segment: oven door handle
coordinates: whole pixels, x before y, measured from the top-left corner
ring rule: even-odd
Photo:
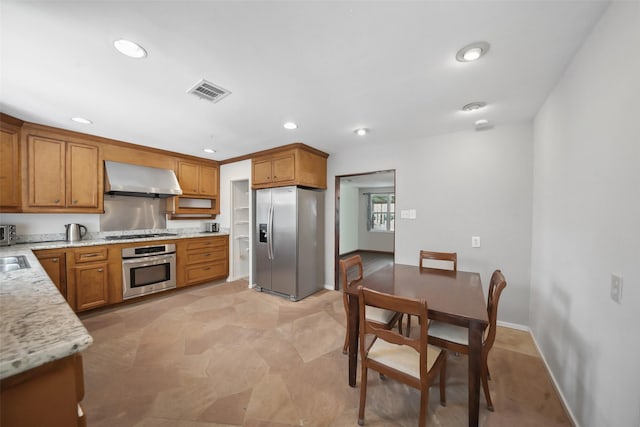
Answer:
[[[135,264],[141,266],[146,266],[151,265],[158,264],[158,261],[163,261],[170,262],[171,260],[175,260],[176,255],[173,253],[171,254],[165,254],[153,256],[149,256],[123,259],[122,262],[123,266],[128,265]]]

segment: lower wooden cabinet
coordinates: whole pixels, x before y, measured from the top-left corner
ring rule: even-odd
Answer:
[[[64,250],[56,249],[52,249],[48,250],[42,250],[34,251],[35,255],[46,272],[52,281],[56,286],[60,292],[66,299],[67,295],[66,264],[66,254]]]
[[[122,281],[120,268],[121,262],[120,245],[103,245],[101,246],[92,246],[81,248],[76,248],[69,251],[67,272],[68,284],[67,300],[76,312],[87,310],[122,301]]]
[[[105,262],[77,266],[73,268],[73,272],[75,281],[75,305],[76,311],[80,311],[98,307],[105,305],[109,303],[108,280],[108,264]]]
[[[58,249],[35,250],[34,253],[44,269],[66,299],[73,310],[78,312],[123,302],[122,248],[130,244],[114,244]],[[175,243],[177,255],[176,281],[177,287],[192,285],[225,278],[229,275],[229,237],[225,235],[207,236],[167,241],[161,243]]]
[[[178,241],[177,246],[177,286],[179,287],[202,283],[227,277],[229,273],[228,236],[207,236],[209,237],[187,239]]]
[[[0,412],[0,425],[5,426],[36,427],[47,426],[86,426],[86,418],[79,403],[84,399],[84,385],[82,361],[81,355],[77,353],[65,358],[53,361],[32,369],[1,380],[0,400],[3,406]]]

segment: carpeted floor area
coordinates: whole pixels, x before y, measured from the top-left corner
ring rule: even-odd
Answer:
[[[84,352],[85,396],[83,403],[89,427],[141,426],[148,427],[266,426],[356,426],[359,388],[349,388],[347,380],[347,357],[341,353],[346,323],[341,292],[323,291],[298,302],[249,289],[246,281],[203,285],[149,298],[135,303],[80,315],[81,319],[93,337],[95,343]],[[490,386],[496,412],[489,412],[481,395],[480,426],[571,426],[529,333],[500,327],[489,361],[492,378]],[[381,380],[376,373],[370,372],[365,420],[367,426],[416,426],[419,407],[418,391],[391,380]],[[439,406],[437,386],[430,393],[429,426],[467,426],[467,357],[450,354],[448,360],[447,407]]]

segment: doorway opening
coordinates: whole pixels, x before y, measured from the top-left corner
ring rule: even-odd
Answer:
[[[378,171],[336,176],[335,181],[335,223],[334,286],[335,291],[341,289],[339,269],[339,259],[353,255],[358,254],[363,258],[364,275],[369,274],[394,262],[395,244],[395,170]]]

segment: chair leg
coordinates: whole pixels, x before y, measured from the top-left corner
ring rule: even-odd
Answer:
[[[367,376],[367,368],[363,362],[361,373],[361,383],[360,387],[361,387],[359,407],[358,423],[360,426],[364,425],[364,417],[366,398]]]
[[[429,397],[429,388],[428,383],[421,391],[419,420],[418,427],[426,427],[426,421],[428,405]]]
[[[481,373],[481,379],[487,405],[489,411],[493,412],[494,410],[493,404],[491,398],[489,390],[488,381],[488,367],[485,360],[484,365],[484,366]]]
[[[349,345],[349,328],[347,324],[347,326],[345,336],[345,341],[343,347],[343,351],[342,349],[343,354],[347,354]]]
[[[411,315],[409,314],[407,314],[407,322],[405,334],[406,337],[409,337],[411,329]]]
[[[446,406],[446,375],[447,357],[447,353],[445,353],[440,371],[440,402],[441,406]]]

